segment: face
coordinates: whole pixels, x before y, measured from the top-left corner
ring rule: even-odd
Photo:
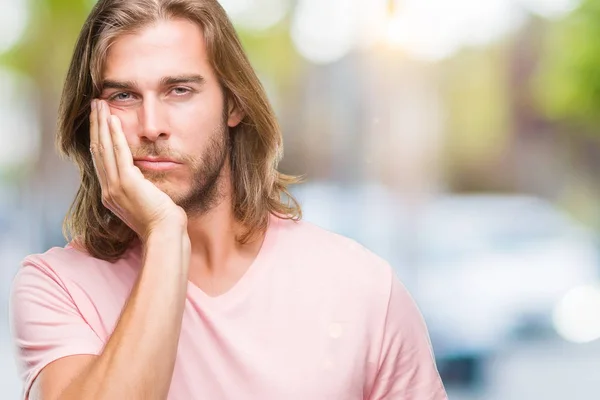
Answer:
[[[100,97],[108,102],[112,114],[119,117],[134,158],[134,163],[143,172],[144,176],[155,184],[188,212],[201,213],[209,209],[218,199],[218,181],[223,177],[229,154],[229,140],[228,127],[234,127],[241,121],[242,115],[235,109],[226,106],[223,93],[208,58],[202,30],[194,23],[182,20],[158,22],[135,33],[121,36],[110,46],[104,65]]]

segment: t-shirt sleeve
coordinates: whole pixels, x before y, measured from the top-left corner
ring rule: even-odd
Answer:
[[[101,353],[104,344],[83,318],[63,282],[50,267],[37,265],[26,259],[13,281],[10,299],[10,324],[18,370],[23,383],[23,398],[27,398],[31,385],[43,368],[53,361],[68,356],[81,354],[96,355]]]
[[[447,400],[447,395],[435,363],[428,331],[423,318],[412,297],[398,279],[394,276],[392,280],[390,295],[383,337],[383,342],[377,378],[368,400]]]

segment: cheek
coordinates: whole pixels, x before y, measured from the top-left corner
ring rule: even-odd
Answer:
[[[187,105],[178,105],[169,109],[169,125],[173,132],[177,132],[181,138],[194,144],[200,143],[207,138],[221,125],[222,119],[222,110],[214,107],[210,107],[205,104],[191,104]]]

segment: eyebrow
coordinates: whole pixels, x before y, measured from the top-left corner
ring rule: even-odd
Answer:
[[[161,86],[169,86],[181,84],[188,84],[193,83],[201,85],[204,84],[205,80],[201,75],[178,75],[176,76],[169,76],[161,78],[160,83]],[[101,90],[103,91],[109,89],[126,90],[130,90],[138,86],[136,81],[125,81],[107,80],[102,81]]]

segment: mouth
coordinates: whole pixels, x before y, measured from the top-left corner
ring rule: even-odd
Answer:
[[[154,157],[145,157],[141,158],[134,158],[134,165],[143,170],[164,171],[176,168],[182,165],[181,163],[171,159],[166,158]]]

